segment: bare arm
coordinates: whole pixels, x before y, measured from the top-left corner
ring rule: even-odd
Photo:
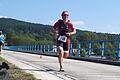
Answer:
[[[76,29],[74,29],[73,32],[70,32],[70,35],[72,35],[76,34]]]

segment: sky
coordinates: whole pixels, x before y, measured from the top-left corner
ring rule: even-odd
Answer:
[[[54,24],[57,20],[61,19],[61,15],[62,11],[66,10],[69,11],[69,18],[73,24],[76,29],[91,31],[101,33],[107,33],[116,34],[120,34],[120,0],[0,0],[0,18],[4,17],[5,18],[11,18],[28,22],[34,23],[38,23],[46,25],[54,25]]]

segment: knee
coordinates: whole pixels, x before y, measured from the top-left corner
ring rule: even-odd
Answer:
[[[64,58],[68,58],[69,57],[69,53],[65,53],[63,56]]]
[[[61,53],[63,52],[63,49],[60,45],[58,48],[58,52]]]

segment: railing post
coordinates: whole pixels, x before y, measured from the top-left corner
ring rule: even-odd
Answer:
[[[78,57],[81,57],[81,44],[79,42],[78,47]]]
[[[30,45],[30,51],[32,51],[32,45]]]
[[[43,50],[43,54],[45,52],[45,44],[43,48],[44,48]]]
[[[24,51],[26,51],[26,46],[24,44]]]
[[[54,49],[54,45],[52,45],[52,51],[55,52]]]
[[[31,51],[31,46],[29,44],[29,51]]]
[[[34,45],[32,43],[32,52],[34,49]]]
[[[39,43],[39,51],[41,51],[41,45]]]
[[[42,45],[40,45],[40,50],[42,53]]]
[[[37,51],[36,47],[37,48],[36,44],[35,43],[34,47],[34,51]]]
[[[118,59],[120,62],[120,41],[119,39],[118,46]]]
[[[72,43],[70,43],[70,56],[72,56]]]
[[[26,48],[26,52],[28,50],[27,45],[25,46]]]
[[[101,59],[104,60],[104,41],[102,39],[102,50]]]
[[[88,55],[90,56],[91,54],[91,50],[92,48],[90,40],[89,42],[89,50],[87,51],[89,51]]]
[[[32,51],[34,51],[34,44],[32,44]]]
[[[29,45],[27,45],[28,50],[27,48],[28,52],[29,50]]]
[[[23,49],[25,52],[25,45],[23,45]]]
[[[50,45],[48,45],[48,53],[50,49]]]
[[[34,49],[34,45],[32,45],[32,52]]]
[[[39,51],[39,44],[37,44],[36,52],[37,51]]]

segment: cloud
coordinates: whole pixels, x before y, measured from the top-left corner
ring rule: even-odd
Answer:
[[[72,23],[75,25],[79,25],[84,26],[85,24],[85,22],[83,21],[73,21]]]
[[[84,21],[78,20],[80,21],[72,21],[72,22],[76,29],[85,29],[86,27],[86,23]]]
[[[1,16],[0,14],[0,18],[9,18],[6,16]]]
[[[54,25],[55,21],[53,20],[49,20],[50,25]]]
[[[53,20],[48,21],[51,23],[52,23],[55,21]]]
[[[114,34],[120,34],[119,30],[120,28],[119,29],[120,24],[116,23],[117,24],[113,23],[115,24],[112,23],[107,25],[102,29],[105,33],[106,32]]]
[[[0,18],[9,18],[6,16],[0,16]]]

